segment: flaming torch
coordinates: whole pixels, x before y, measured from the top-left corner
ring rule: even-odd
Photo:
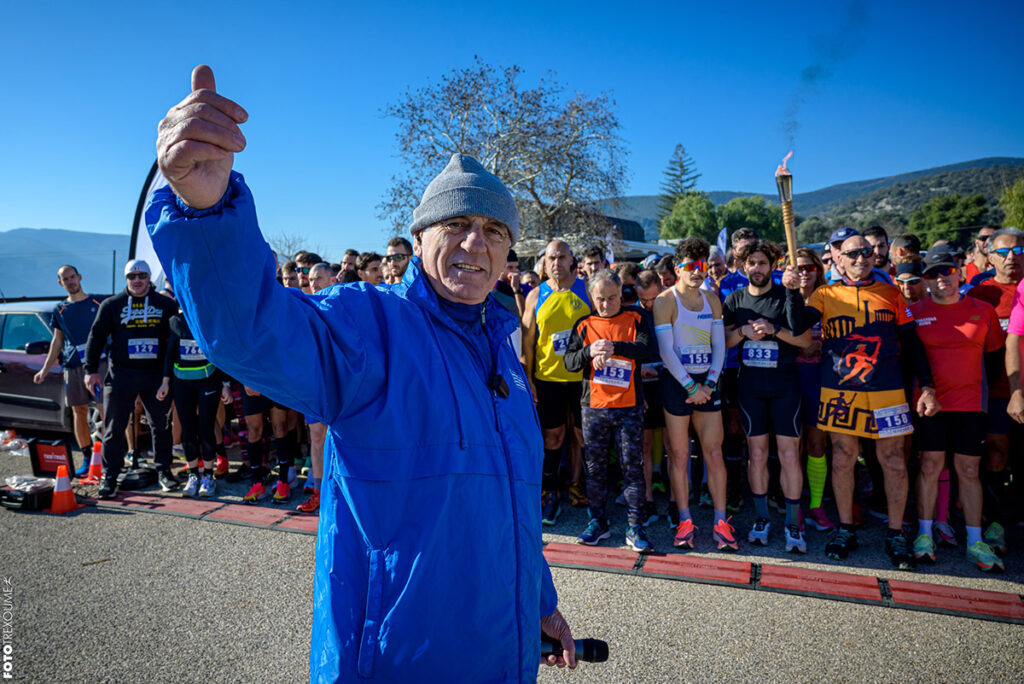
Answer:
[[[793,210],[793,203],[792,188],[793,178],[791,173],[786,167],[787,162],[793,155],[793,151],[789,151],[775,172],[775,178],[782,210],[788,250],[789,254],[789,263],[795,265],[795,258],[796,244],[794,232],[795,226],[795,220]]]

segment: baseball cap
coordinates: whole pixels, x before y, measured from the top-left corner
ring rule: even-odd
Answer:
[[[151,269],[145,260],[134,259],[136,260],[130,260],[126,265],[124,271],[124,277],[131,273],[136,273],[141,272],[151,276]]]
[[[842,242],[851,237],[861,235],[858,231],[848,226],[842,227],[833,232],[828,242],[830,245],[837,242]]]
[[[904,262],[898,265],[896,271],[896,279],[899,280],[901,275],[906,275],[910,277],[920,277],[923,273],[922,264],[918,261],[910,261],[908,262]]]
[[[945,266],[957,267],[956,250],[952,245],[947,244],[933,245],[926,253],[923,258],[923,272],[927,273],[930,269]]]

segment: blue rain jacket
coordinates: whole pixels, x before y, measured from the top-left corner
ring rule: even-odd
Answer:
[[[535,681],[540,659],[540,618],[555,612],[557,597],[542,550],[540,507],[542,440],[536,412],[521,366],[507,338],[519,322],[490,296],[485,304],[485,325],[495,364],[511,391],[506,399],[489,389],[486,359],[445,312],[414,258],[402,283],[390,288],[359,284],[338,285],[312,296],[277,284],[273,254],[259,232],[253,198],[241,175],[233,172],[228,191],[216,207],[197,211],[180,202],[168,187],[157,191],[146,211],[147,224],[160,262],[170,271],[185,316],[201,349],[214,365],[258,391],[329,426],[316,550],[310,681],[398,680],[409,681]]]

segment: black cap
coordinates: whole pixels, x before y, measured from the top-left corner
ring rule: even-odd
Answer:
[[[949,244],[945,244],[933,245],[923,257],[923,272],[927,273],[931,269],[945,266],[958,267],[955,247]]]
[[[514,249],[510,248],[507,257],[506,262],[518,262],[519,260],[517,255]]]
[[[896,279],[900,279],[899,275],[909,275],[913,277],[920,277],[923,273],[921,262],[917,261],[907,261],[909,262],[904,262],[898,265],[896,271]]]

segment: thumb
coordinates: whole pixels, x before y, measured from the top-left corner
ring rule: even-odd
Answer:
[[[195,67],[191,75],[191,81],[192,91],[203,89],[207,89],[216,92],[216,87],[214,75],[212,69],[208,65],[202,64]]]

